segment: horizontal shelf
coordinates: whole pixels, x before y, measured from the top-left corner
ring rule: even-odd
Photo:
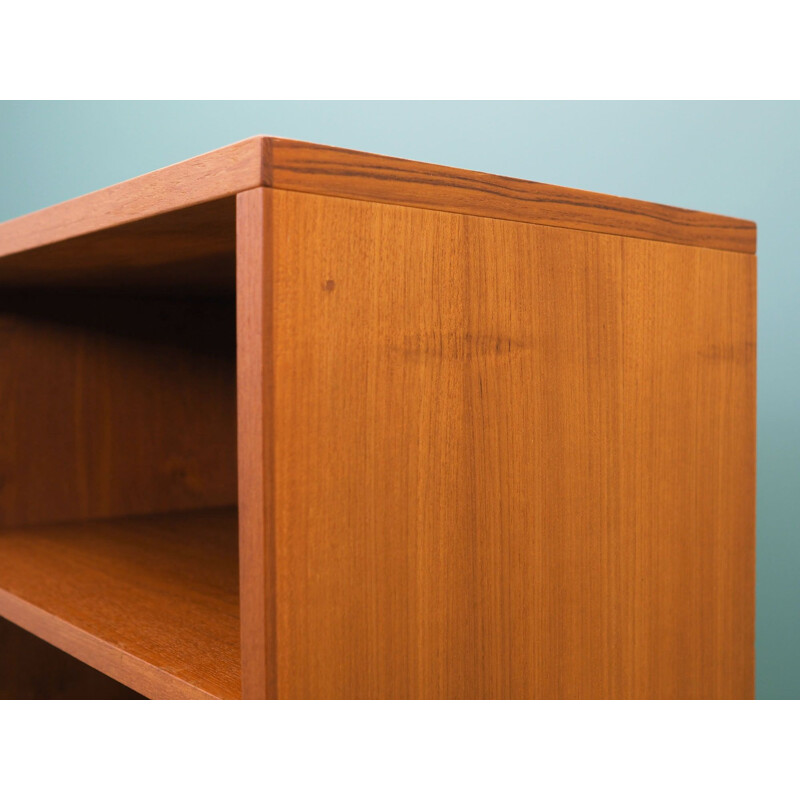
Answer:
[[[241,685],[236,508],[206,510],[0,530],[0,615],[150,698],[158,699],[179,698],[240,698]]]
[[[151,256],[144,256],[142,267],[166,247],[174,246],[178,257],[197,246],[209,232],[205,225],[208,210],[240,193],[259,187],[399,205],[749,253],[755,253],[756,228],[750,221],[518,179],[272,137],[257,136],[171,166],[0,224],[0,285],[11,279],[60,279],[72,270],[68,257],[72,251],[46,250],[52,245],[117,228],[117,233],[90,240],[82,250],[111,258],[112,272],[137,260],[141,244],[127,252],[128,233],[119,230],[144,220],[145,241],[155,248]],[[147,220],[185,210],[177,228],[153,226]],[[195,245],[179,232],[190,228],[196,232]],[[228,233],[212,242],[212,248],[229,238],[234,229],[228,226]]]

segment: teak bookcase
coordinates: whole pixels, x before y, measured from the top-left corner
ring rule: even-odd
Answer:
[[[751,222],[518,180],[260,136],[0,225],[0,616],[0,696],[124,696],[130,690],[155,698],[749,698],[754,690],[754,504],[756,292],[755,226]]]

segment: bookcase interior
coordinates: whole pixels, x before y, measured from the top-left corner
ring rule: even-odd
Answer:
[[[0,608],[7,618],[150,696],[236,696],[240,695],[236,441],[235,207],[231,198],[138,221],[0,259]],[[13,650],[26,647],[17,639],[3,649],[2,659],[14,659]],[[106,663],[118,650],[125,654],[115,674]]]

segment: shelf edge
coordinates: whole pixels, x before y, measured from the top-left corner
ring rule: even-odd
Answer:
[[[270,161],[265,173],[265,183],[273,188],[423,208],[433,210],[646,239],[656,241],[752,254],[756,252],[756,225],[752,221],[711,213],[516,178],[280,138],[271,137],[264,158]]]
[[[172,211],[234,195],[260,186],[480,216],[753,254],[756,250],[756,224],[749,220],[498,175],[276,137],[259,135],[0,224],[0,258]]]
[[[0,615],[23,629],[143,695],[151,699],[221,699],[111,644],[0,588]]]
[[[231,145],[22,216],[0,223],[0,258],[196,205],[226,197],[263,184],[263,137],[254,137]]]

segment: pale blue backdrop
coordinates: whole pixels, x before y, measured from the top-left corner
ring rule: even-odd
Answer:
[[[758,223],[759,284],[758,407],[757,694],[759,698],[800,698],[800,103],[655,102],[0,102],[0,221],[140,174],[255,134],[272,134],[547,182],[753,219]]]

